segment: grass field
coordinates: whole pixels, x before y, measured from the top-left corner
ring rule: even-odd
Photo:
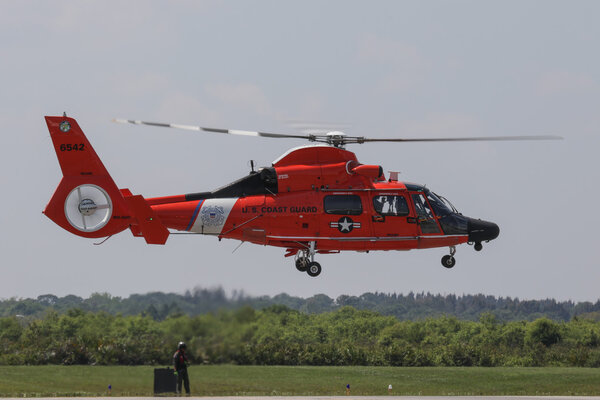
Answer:
[[[393,384],[392,395],[600,395],[600,369],[574,368],[420,368],[398,367],[278,367],[221,365],[217,366],[193,366],[189,368],[192,394],[202,396],[249,395],[344,395],[346,383],[351,385],[351,395],[388,395],[388,384]],[[120,366],[0,366],[0,396],[100,396],[108,394],[108,385],[112,385],[112,396],[153,395],[153,367],[145,366],[124,367]]]

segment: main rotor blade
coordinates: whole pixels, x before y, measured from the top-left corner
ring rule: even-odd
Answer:
[[[114,118],[112,122],[122,123],[126,123],[138,125],[144,125],[169,128],[184,129],[184,130],[201,131],[216,133],[247,136],[278,138],[292,138],[305,139],[311,141],[315,140],[315,135],[301,135],[283,134],[240,130],[213,128],[189,125],[176,124],[152,122],[136,120],[118,119]]]
[[[251,131],[203,127],[199,126],[133,120],[121,119],[113,119],[113,122],[152,126],[218,133],[247,136],[278,138],[289,138],[304,139],[313,142],[327,143],[336,146],[343,146],[347,144],[360,144],[370,142],[456,142],[479,141],[528,141],[551,140],[562,140],[563,138],[559,136],[546,135],[532,136],[502,136],[468,137],[430,138],[369,138],[360,136],[349,136],[335,132],[331,132],[325,135],[316,133],[303,135],[297,134],[286,134]]]
[[[452,142],[475,141],[521,141],[544,140],[562,140],[564,137],[549,135],[540,135],[536,136],[499,136],[477,137],[461,137],[439,138],[364,138],[356,138],[359,143],[366,142]]]

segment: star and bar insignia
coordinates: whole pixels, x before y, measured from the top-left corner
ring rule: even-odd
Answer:
[[[341,218],[336,222],[330,222],[330,227],[332,228],[336,228],[342,233],[350,233],[354,228],[358,228],[357,229],[361,227],[361,223],[359,222],[355,222],[349,217],[346,216]]]

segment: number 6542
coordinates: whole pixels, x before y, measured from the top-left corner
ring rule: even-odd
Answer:
[[[77,143],[73,144],[61,144],[59,147],[60,151],[83,151],[85,146],[84,145],[83,143]]]

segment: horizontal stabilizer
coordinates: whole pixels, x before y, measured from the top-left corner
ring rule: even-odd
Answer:
[[[163,224],[146,201],[141,195],[125,196],[125,200],[132,211],[138,223],[137,226],[131,226],[132,233],[136,236],[143,236],[148,244],[165,244],[169,235],[169,231]]]

